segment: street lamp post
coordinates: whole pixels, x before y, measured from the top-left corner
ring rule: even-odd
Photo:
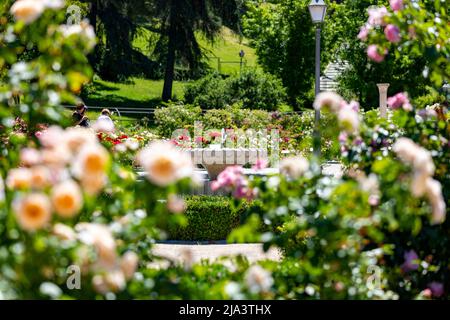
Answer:
[[[315,61],[315,96],[317,97],[320,92],[320,63],[321,41],[321,25],[324,21],[326,14],[327,6],[323,0],[312,0],[309,5],[309,10],[311,15],[312,21],[316,26],[316,38]],[[316,109],[315,112],[315,125],[313,141],[314,154],[318,159],[320,158],[321,148],[320,125],[320,110]]]
[[[245,54],[244,50],[242,50],[239,52],[240,60],[240,74],[242,73],[243,61]]]

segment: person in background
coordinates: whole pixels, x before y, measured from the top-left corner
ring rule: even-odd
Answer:
[[[98,118],[96,122],[95,127],[97,131],[104,132],[112,132],[115,130],[115,126],[113,121],[111,118],[111,113],[109,109],[102,109],[101,114]]]
[[[79,102],[76,106],[76,110],[72,115],[73,120],[75,126],[87,127],[91,126],[90,125],[89,119],[86,114],[87,109],[86,105],[82,102]]]

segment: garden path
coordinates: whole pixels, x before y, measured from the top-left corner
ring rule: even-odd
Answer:
[[[175,262],[184,263],[188,260],[192,263],[199,262],[204,259],[215,260],[222,257],[232,257],[241,255],[247,258],[250,263],[268,259],[277,261],[281,259],[281,254],[279,250],[274,248],[270,249],[268,252],[264,252],[262,244],[184,244],[158,243],[153,246],[152,250],[152,254],[166,258]]]

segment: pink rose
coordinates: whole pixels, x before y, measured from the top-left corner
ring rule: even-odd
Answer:
[[[369,25],[374,26],[381,26],[385,25],[385,18],[388,14],[387,8],[383,6],[381,7],[369,8],[368,11],[369,17],[368,21]]]
[[[388,41],[392,43],[396,43],[400,42],[401,38],[400,37],[400,30],[397,26],[390,24],[388,25],[387,25],[384,31],[386,37]]]
[[[403,0],[390,0],[390,5],[393,11],[398,11],[403,9]]]
[[[396,109],[402,108],[406,111],[410,111],[412,110],[412,106],[410,102],[406,93],[399,93],[394,96],[389,98],[388,99],[387,103],[391,109]]]
[[[367,54],[370,59],[378,63],[383,62],[386,54],[387,54],[387,50],[385,50],[384,54],[380,54],[379,49],[377,45],[370,45],[367,50]]]
[[[268,164],[268,161],[265,159],[258,159],[252,168],[254,170],[259,171],[257,170],[262,170],[266,168],[267,168]]]
[[[360,31],[357,37],[358,39],[362,41],[366,41],[369,33],[369,30],[367,26],[362,26],[364,27],[361,27]]]

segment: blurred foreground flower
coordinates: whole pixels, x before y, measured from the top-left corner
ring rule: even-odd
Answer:
[[[274,283],[271,273],[258,265],[252,265],[247,271],[245,277],[245,281],[251,293],[257,294],[262,292],[264,293],[269,291]]]
[[[288,177],[292,179],[297,179],[303,176],[309,169],[309,163],[307,159],[301,156],[296,156],[298,157],[291,157],[283,159],[280,163],[280,173],[281,173]]]
[[[17,21],[22,21],[26,24],[30,24],[39,18],[45,9],[61,9],[64,5],[64,0],[17,0],[12,6],[10,11]]]
[[[430,152],[422,147],[416,144],[411,140],[407,138],[399,138],[393,147],[393,150],[404,163],[412,166],[414,172],[413,175],[413,180],[411,184],[411,192],[416,197],[426,196],[432,207],[432,224],[439,224],[444,222],[446,217],[446,205],[443,196],[440,182],[432,178],[435,171],[435,166]]]
[[[146,171],[148,180],[158,186],[163,187],[173,184],[182,179],[187,178],[192,178],[194,174],[194,166],[190,157],[187,153],[180,150],[168,142],[157,141],[151,143],[148,147],[140,151],[137,156],[137,161],[144,169]]]
[[[32,232],[43,228],[50,222],[52,214],[51,205],[49,198],[45,194],[37,193],[33,193],[17,199],[16,199],[13,205],[14,210],[16,214],[17,218],[19,224],[24,230]]]

